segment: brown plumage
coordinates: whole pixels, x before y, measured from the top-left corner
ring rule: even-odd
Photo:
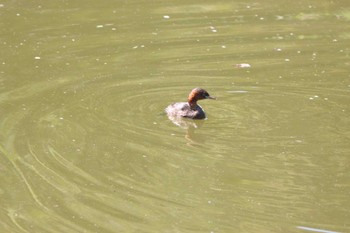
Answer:
[[[197,103],[198,100],[207,99],[214,99],[216,98],[210,96],[208,92],[203,89],[199,88],[194,88],[190,93],[188,97],[188,102],[180,102],[174,103],[168,106],[165,110],[165,111],[169,116],[184,117],[194,119],[205,119],[206,117],[204,110]]]

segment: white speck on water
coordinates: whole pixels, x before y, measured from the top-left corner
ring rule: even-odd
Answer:
[[[65,118],[61,117],[58,119],[62,120]]]
[[[246,63],[242,63],[234,65],[238,68],[249,68],[252,66],[250,64]]]
[[[211,202],[209,199],[208,204],[212,204],[212,200]]]
[[[101,25],[97,25],[96,28],[103,28],[105,26]]]
[[[287,58],[286,57],[285,61],[288,62],[291,60]]]
[[[16,16],[20,16],[19,12],[18,14],[17,12]]]
[[[75,39],[73,37],[72,42],[75,42]]]
[[[276,49],[274,50],[279,52],[283,50],[280,48],[274,48]]]
[[[170,16],[168,15],[164,15],[163,18],[166,19],[170,19]]]
[[[214,26],[210,26],[211,31],[215,33],[217,32],[217,30]]]
[[[36,60],[40,60],[42,58],[38,56],[35,56],[34,59]]]
[[[227,47],[224,45],[220,46],[224,49]]]

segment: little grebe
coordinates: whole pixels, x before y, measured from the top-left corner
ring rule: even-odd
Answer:
[[[168,106],[165,110],[165,112],[169,115],[167,116],[178,117],[184,117],[194,119],[205,119],[206,117],[205,113],[201,106],[197,104],[197,101],[203,99],[214,99],[216,98],[210,96],[208,92],[203,89],[199,88],[194,88],[191,92],[188,97],[188,102],[182,102],[174,103]]]

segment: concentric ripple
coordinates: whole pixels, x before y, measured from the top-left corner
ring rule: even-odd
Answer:
[[[117,218],[142,224],[143,214],[147,208],[148,201],[153,208],[148,214],[153,216],[157,210],[154,206],[155,203],[165,203],[176,208],[183,208],[185,204],[168,197],[166,193],[156,191],[159,185],[166,185],[158,182],[160,177],[178,172],[178,153],[171,152],[175,157],[169,157],[169,148],[173,147],[171,141],[182,140],[183,136],[174,137],[174,127],[162,111],[170,99],[161,99],[172,89],[154,85],[153,81],[142,83],[138,80],[134,82],[117,80],[111,75],[95,78],[58,81],[42,89],[41,84],[32,85],[30,89],[23,88],[2,94],[2,105],[7,107],[8,114],[2,114],[3,146],[1,150],[3,160],[8,162],[17,174],[19,179],[12,188],[31,195],[23,197],[28,201],[36,203],[42,212],[55,217],[48,222],[65,222],[70,228],[79,230],[79,221],[95,222],[98,218],[98,225],[108,226],[103,219]],[[39,221],[26,215],[25,224],[31,222],[39,226]],[[160,167],[150,172],[148,165],[154,167],[157,162]],[[14,219],[14,224],[23,227],[18,221]],[[134,205],[143,199],[143,205]],[[64,211],[67,219],[61,218]],[[65,230],[63,225],[56,230]],[[78,219],[72,222],[70,218]],[[12,195],[6,192],[5,196]],[[21,97],[15,93],[21,93]],[[162,134],[160,130],[166,130]]]

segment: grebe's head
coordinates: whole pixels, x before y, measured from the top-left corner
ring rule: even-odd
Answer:
[[[206,99],[215,99],[215,97],[210,96],[208,92],[203,89],[199,88],[194,88],[189,95],[188,100],[190,102],[196,102],[197,100]]]

